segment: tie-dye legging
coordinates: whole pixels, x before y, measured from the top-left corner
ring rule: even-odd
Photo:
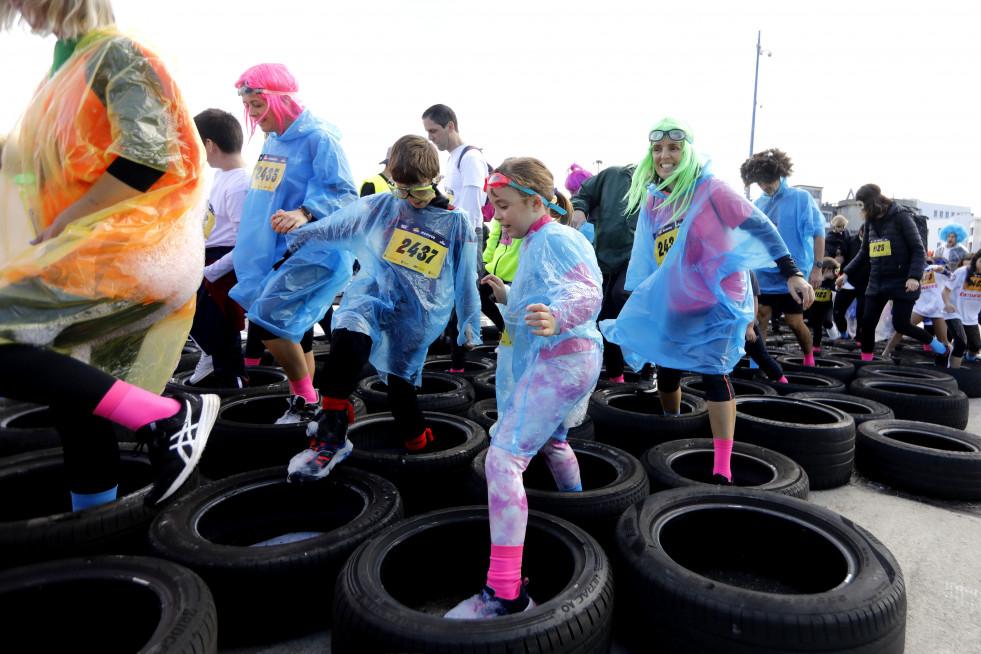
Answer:
[[[564,419],[591,393],[599,373],[601,362],[600,351],[580,352],[536,360],[515,383],[514,391],[504,407],[499,407],[499,421],[495,427],[485,466],[488,489],[489,517],[492,545],[523,545],[527,525],[528,505],[522,475],[534,455],[541,451],[560,490],[572,489],[580,483],[580,470],[574,452],[565,440],[568,429]]]

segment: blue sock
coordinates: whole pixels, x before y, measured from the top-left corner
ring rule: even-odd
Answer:
[[[935,336],[929,346],[935,352],[939,354],[947,354],[947,346],[941,343]]]
[[[969,354],[965,354],[964,359],[965,359],[969,361],[973,361],[977,359],[977,357],[976,356],[972,356],[968,353]]]
[[[565,492],[582,491],[582,485],[581,481],[575,486],[570,488],[564,489],[558,489],[562,492]]]
[[[751,358],[749,361],[749,368],[752,369],[757,369],[760,367],[759,366],[755,360]]]
[[[677,412],[672,413],[664,411],[663,414],[663,415],[670,416],[680,416],[680,410]]]
[[[72,501],[72,510],[77,511],[109,502],[115,500],[117,496],[118,485],[110,489],[102,492],[90,494],[83,494],[70,492]]]

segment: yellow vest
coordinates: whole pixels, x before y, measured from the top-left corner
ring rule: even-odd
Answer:
[[[380,173],[363,181],[361,187],[362,189],[365,184],[370,183],[374,185],[374,193],[379,193],[390,192],[390,188],[386,180]]]

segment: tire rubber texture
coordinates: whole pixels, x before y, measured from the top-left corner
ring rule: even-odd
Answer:
[[[483,427],[489,435],[491,427],[496,423],[498,417],[496,399],[490,398],[477,401],[468,411],[466,417],[472,420]],[[583,421],[580,425],[569,429],[566,438],[591,441],[595,440],[595,434],[592,417],[585,413]]]
[[[569,443],[576,455],[580,467],[583,490],[579,492],[562,492],[557,489],[553,478],[543,457],[536,454],[523,476],[529,508],[551,514],[573,523],[587,531],[603,545],[612,543],[613,529],[618,518],[629,506],[645,498],[651,492],[646,472],[638,460],[624,451],[602,443],[569,439]],[[487,481],[484,466],[488,450],[483,450],[473,461],[468,482],[468,495],[475,504],[487,504]]]
[[[458,377],[471,381],[477,374],[496,369],[496,358],[490,358],[471,352],[467,353],[464,363],[464,371],[460,373],[450,373],[452,356],[448,355],[427,356],[423,365],[424,372],[436,372]]]
[[[25,650],[39,652],[80,651],[80,645],[93,646],[101,654],[127,654],[133,652],[169,654],[209,654],[217,651],[216,613],[211,593],[203,580],[187,568],[155,558],[139,556],[101,556],[89,558],[72,558],[37,564],[0,573],[0,611],[4,617],[4,640],[14,646],[18,641]],[[52,625],[52,611],[56,611],[57,626]]]
[[[752,489],[722,488],[679,488],[656,493],[624,513],[617,526],[618,624],[633,629],[624,634],[627,642],[657,643],[657,652],[669,654],[765,654],[812,652],[848,654],[900,654],[905,646],[906,594],[904,579],[895,557],[873,536],[841,515],[799,499]],[[741,534],[720,546],[719,534]],[[636,613],[634,619],[620,621],[627,608]]]
[[[842,411],[810,401],[780,397],[745,397],[736,399],[735,440],[747,442],[779,452],[797,462],[808,475],[811,491],[839,487],[849,482],[854,466],[855,428],[853,418]]]
[[[971,362],[963,359],[959,368],[937,368],[934,362],[922,358],[909,364],[919,369],[927,369],[938,370],[953,377],[956,381],[957,387],[961,390],[970,398],[981,397],[981,361]]]
[[[857,372],[861,368],[867,365],[882,364],[892,363],[891,359],[885,357],[878,353],[874,353],[872,361],[863,361],[861,358],[861,351],[857,349],[844,349],[838,346],[822,348],[821,357],[834,359],[845,362],[851,363]]]
[[[845,383],[840,380],[822,374],[810,372],[800,372],[785,370],[786,383],[777,381],[765,380],[766,383],[776,390],[778,394],[785,395],[795,392],[816,391],[838,393],[844,393],[846,389]]]
[[[768,395],[777,395],[777,392],[769,385],[759,382],[746,379],[736,378],[730,377],[729,381],[736,396]],[[682,377],[680,381],[680,387],[683,393],[687,393],[691,395],[705,399],[706,395],[702,381],[702,376],[699,374],[690,374]]]
[[[516,652],[590,654],[608,651],[612,638],[613,580],[607,557],[596,541],[581,529],[554,516],[530,510],[522,565],[530,580],[529,593],[537,606],[529,611],[488,620],[447,620],[441,616],[456,604],[477,592],[485,583],[490,542],[487,507],[461,507],[437,511],[403,521],[367,541],[349,558],[336,583],[331,650],[334,654],[373,654],[387,652],[458,654],[505,654]]]
[[[881,379],[869,377],[858,377],[851,383],[849,394],[874,400],[892,408],[897,419],[906,420],[921,420],[964,430],[968,424],[969,400],[963,391],[944,388],[923,381],[909,382],[899,380]]]
[[[857,429],[859,425],[870,420],[889,419],[896,418],[893,410],[885,405],[869,399],[848,394],[812,392],[801,392],[787,395],[787,399],[804,399],[840,410],[852,416]]]
[[[480,373],[474,376],[471,382],[474,389],[476,401],[487,399],[496,399],[496,388],[495,384],[496,374],[496,369]]]
[[[219,412],[200,463],[201,474],[210,479],[219,479],[243,472],[281,465],[285,466],[295,454],[309,446],[310,438],[306,433],[307,422],[276,425],[275,421],[288,409],[290,395],[289,391],[282,393],[223,398]],[[354,409],[355,419],[366,415],[364,403],[356,394],[349,398]]]
[[[803,364],[803,354],[789,354],[776,357],[776,361],[783,367],[784,371],[797,372],[813,372],[837,379],[846,384],[856,376],[856,369],[854,365],[848,362],[830,357],[821,356],[823,351],[814,357],[815,365],[811,366]]]
[[[402,501],[393,484],[377,475],[340,465],[323,480],[306,484],[288,484],[286,467],[268,468],[237,475],[205,486],[162,511],[149,530],[148,547],[153,554],[188,567],[204,578],[213,592],[222,628],[221,641],[223,648],[229,644],[265,642],[328,627],[334,580],[349,555],[363,542],[402,518]],[[318,533],[306,539],[262,546],[263,542],[297,532]]]
[[[347,436],[355,448],[343,465],[349,465],[376,473],[395,483],[402,497],[407,516],[450,506],[456,506],[466,502],[464,490],[472,461],[489,443],[486,431],[473,421],[457,415],[428,412],[424,415],[435,440],[419,453],[407,453],[404,447],[405,434],[401,431],[390,413],[369,414],[349,426]]]
[[[419,406],[424,413],[432,411],[460,415],[465,414],[475,400],[474,388],[466,379],[454,374],[423,371],[422,376],[422,386],[417,389]],[[387,387],[376,374],[359,381],[356,392],[362,399],[369,414],[386,412],[390,410],[388,400]]]
[[[877,420],[864,423],[858,430],[856,450],[856,462],[860,470],[870,478],[910,492],[937,498],[974,501],[981,500],[981,436],[931,423],[902,420]]]
[[[245,388],[230,388],[226,389],[218,388],[216,378],[211,374],[196,385],[189,384],[189,379],[193,374],[193,370],[175,374],[171,381],[166,385],[166,392],[183,392],[215,394],[222,398],[242,396],[282,393],[290,393],[289,379],[281,368],[273,366],[247,366],[246,371],[250,379],[250,385]]]
[[[589,399],[588,412],[593,419],[596,440],[607,443],[638,457],[652,446],[672,440],[710,435],[707,403],[704,399],[681,392],[681,413],[677,416],[665,416],[657,393],[637,393],[631,385],[618,385],[614,387],[595,391]]]
[[[0,458],[8,457],[27,452],[62,447],[62,441],[55,425],[55,420],[47,406],[25,402],[19,402],[11,400],[0,400],[4,403],[0,407]],[[112,428],[119,442],[131,442],[136,439],[133,431],[112,423]]]
[[[673,488],[696,487],[718,487],[712,480],[714,453],[713,439],[684,439],[661,444],[646,451],[640,460],[648,475],[653,492]],[[747,443],[734,441],[730,464],[733,486],[768,491],[803,499],[808,499],[810,483],[807,474],[800,465],[788,457],[775,451]]]
[[[952,375],[948,374],[948,369],[940,369],[921,366],[913,366],[897,365],[885,363],[863,366],[856,377],[884,379],[914,383],[924,382],[952,390],[958,390],[957,382]]]
[[[147,529],[161,507],[144,507],[144,499],[155,477],[146,454],[135,452],[135,443],[120,444],[120,480],[117,500],[78,511],[73,512],[64,469],[62,448],[27,453],[0,460],[0,495],[6,499],[0,504],[0,567],[8,567],[69,556],[108,554],[143,554]],[[200,475],[196,470],[172,498],[177,499],[199,485]]]

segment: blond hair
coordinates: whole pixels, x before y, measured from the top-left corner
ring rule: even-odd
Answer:
[[[30,25],[32,33],[44,36],[53,34],[60,39],[70,39],[82,36],[96,29],[105,27],[115,22],[110,0],[23,0],[21,8],[17,9],[8,1],[0,3],[0,31],[9,29],[18,19]],[[34,17],[33,21],[27,21],[28,16]]]

